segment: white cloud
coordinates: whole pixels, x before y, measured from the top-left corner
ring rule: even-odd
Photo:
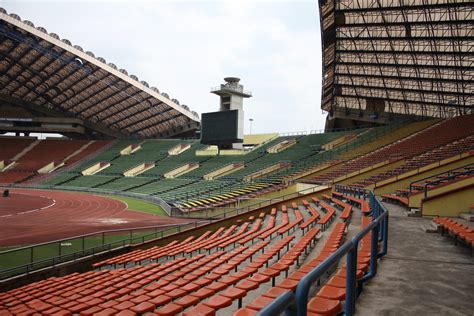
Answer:
[[[49,32],[55,32],[62,38],[68,38],[72,43],[81,45],[85,50],[89,50],[144,80],[200,113],[217,110],[218,98],[208,92],[211,87],[220,84],[225,76],[239,76],[247,89],[253,91],[254,96],[245,103],[246,122],[250,116],[255,120],[252,127],[253,132],[284,132],[324,128],[324,119],[320,111],[321,88],[321,54],[317,7],[314,2],[223,1],[205,2],[164,1],[118,2],[87,2],[83,1],[51,2],[13,1],[5,0],[1,5],[25,19],[33,21],[37,26],[45,26]]]

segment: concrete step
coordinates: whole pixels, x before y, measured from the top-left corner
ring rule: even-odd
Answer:
[[[424,231],[427,233],[439,233],[440,231],[440,227],[435,223],[431,221],[429,223],[425,223],[419,226],[422,228],[423,232]]]
[[[411,210],[407,212],[408,217],[421,217],[422,215],[421,210],[417,209],[411,209]]]
[[[474,214],[470,213],[461,213],[460,216],[461,218],[465,219],[465,220],[470,222],[474,222]]]

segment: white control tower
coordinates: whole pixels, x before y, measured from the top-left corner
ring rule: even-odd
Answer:
[[[210,92],[220,96],[220,106],[219,111],[238,110],[238,138],[243,140],[244,126],[244,118],[243,103],[243,99],[252,97],[251,92],[245,91],[240,83],[240,78],[234,77],[224,77],[225,84],[221,84],[220,87],[214,88]],[[232,146],[235,149],[243,149],[243,143],[233,143]]]

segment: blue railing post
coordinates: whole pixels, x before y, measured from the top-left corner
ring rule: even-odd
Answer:
[[[278,315],[284,312],[288,316],[292,316],[296,314],[294,309],[295,305],[295,296],[293,292],[289,291],[282,294],[275,299],[274,303],[268,305],[257,314],[260,316],[269,316]]]
[[[383,238],[382,245],[382,250],[379,254],[379,257],[382,257],[386,255],[388,251],[388,225],[389,217],[388,215],[383,218],[383,226],[382,224],[383,229],[382,240]]]
[[[361,283],[364,283],[375,276],[377,272],[377,260],[379,256],[378,255],[378,232],[379,228],[378,227],[380,224],[379,219],[376,219],[376,224],[373,228],[371,232],[371,249],[370,262],[369,273],[363,277],[362,276]]]
[[[356,279],[357,257],[357,245],[358,245],[357,241],[351,241],[354,246],[348,253],[346,259],[346,292],[345,315],[350,316],[354,313],[355,309],[355,302],[357,293],[356,292]]]

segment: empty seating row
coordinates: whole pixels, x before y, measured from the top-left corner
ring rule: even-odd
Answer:
[[[403,196],[399,196],[398,194],[383,194],[382,197],[383,201],[396,204],[400,204],[403,206],[408,206],[408,198]]]
[[[466,243],[470,248],[474,247],[474,229],[455,220],[450,218],[442,217],[437,217],[432,220],[440,226],[442,235],[446,232],[454,237],[456,242],[460,240]]]
[[[338,192],[333,192],[333,196],[336,198],[341,199],[345,199],[350,203],[353,205],[357,206],[364,214],[368,215],[371,211],[369,204],[366,200],[347,195],[344,195]]]
[[[386,146],[341,164],[339,167],[315,177],[311,182],[320,183],[331,181],[338,177],[373,165],[377,163],[389,160],[392,161],[411,158],[440,147],[460,140],[474,134],[474,115],[463,115],[439,122],[426,128],[413,134],[413,133],[403,135],[404,139],[390,143]],[[424,123],[413,123],[410,125],[418,125]]]

